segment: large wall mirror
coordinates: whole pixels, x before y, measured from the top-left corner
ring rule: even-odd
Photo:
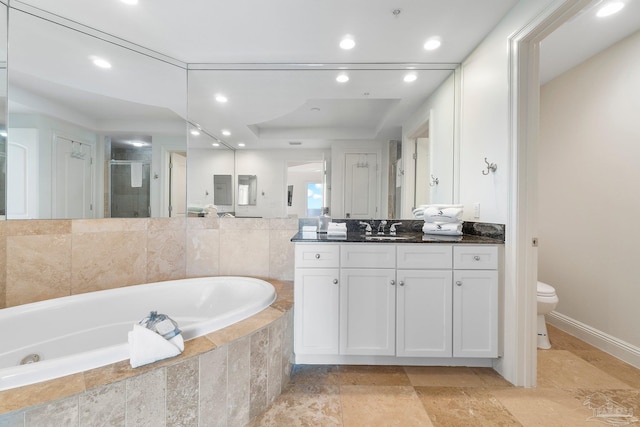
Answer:
[[[258,176],[255,203],[243,203],[238,196],[229,211],[238,217],[264,217],[310,216],[319,211],[319,200],[336,218],[410,218],[413,206],[429,203],[452,203],[454,195],[454,164],[455,68],[423,69],[419,66],[361,66],[330,67],[314,64],[278,68],[231,66],[214,68],[201,64],[191,64],[188,74],[189,120],[196,129],[205,129],[207,134],[189,138],[189,165],[188,202],[190,211],[196,212],[213,203],[209,187],[212,175],[229,173],[236,177]]]
[[[7,123],[8,181],[6,200],[6,214],[9,219],[23,219],[184,216],[186,212],[186,161],[187,141],[186,106],[186,65],[132,47],[122,40],[111,40],[97,32],[61,18],[35,14],[12,7],[9,11],[8,119]]]

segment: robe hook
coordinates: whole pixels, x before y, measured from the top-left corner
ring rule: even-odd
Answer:
[[[486,157],[485,156],[484,160],[487,165],[487,167],[486,172],[484,169],[482,172],[483,175],[488,175],[490,171],[491,172],[495,172],[497,169],[497,164],[495,163],[490,163],[488,162]]]

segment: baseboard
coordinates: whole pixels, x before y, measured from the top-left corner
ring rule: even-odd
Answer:
[[[599,349],[612,355],[632,365],[637,368],[640,368],[640,348],[619,339],[557,312],[553,311],[546,316],[547,322],[552,325],[594,346]]]

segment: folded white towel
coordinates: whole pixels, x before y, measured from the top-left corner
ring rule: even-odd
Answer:
[[[436,222],[451,223],[458,222],[462,219],[463,208],[443,208],[429,207],[424,210],[424,217],[425,222]]]
[[[160,360],[176,356],[180,354],[184,349],[184,342],[181,334],[177,335],[169,340],[167,340],[157,333],[138,324],[134,324],[133,330],[128,333],[128,339],[130,351],[130,363],[132,368],[138,367],[144,365]]]
[[[330,222],[328,225],[327,232],[342,232],[346,233],[347,230],[346,223],[338,223]]]
[[[317,239],[318,234],[314,231],[312,232],[302,231],[301,235],[302,237],[302,239]]]
[[[424,234],[432,234],[455,235],[462,235],[462,223],[428,223],[426,221],[422,229]]]

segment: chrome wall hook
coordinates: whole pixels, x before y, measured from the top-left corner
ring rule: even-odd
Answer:
[[[497,169],[497,164],[495,163],[490,163],[488,162],[486,156],[484,160],[487,165],[487,167],[486,172],[484,169],[482,172],[483,175],[487,175],[491,172],[495,172]]]
[[[439,179],[432,174],[431,175],[431,181],[429,185],[432,187],[439,184]]]

